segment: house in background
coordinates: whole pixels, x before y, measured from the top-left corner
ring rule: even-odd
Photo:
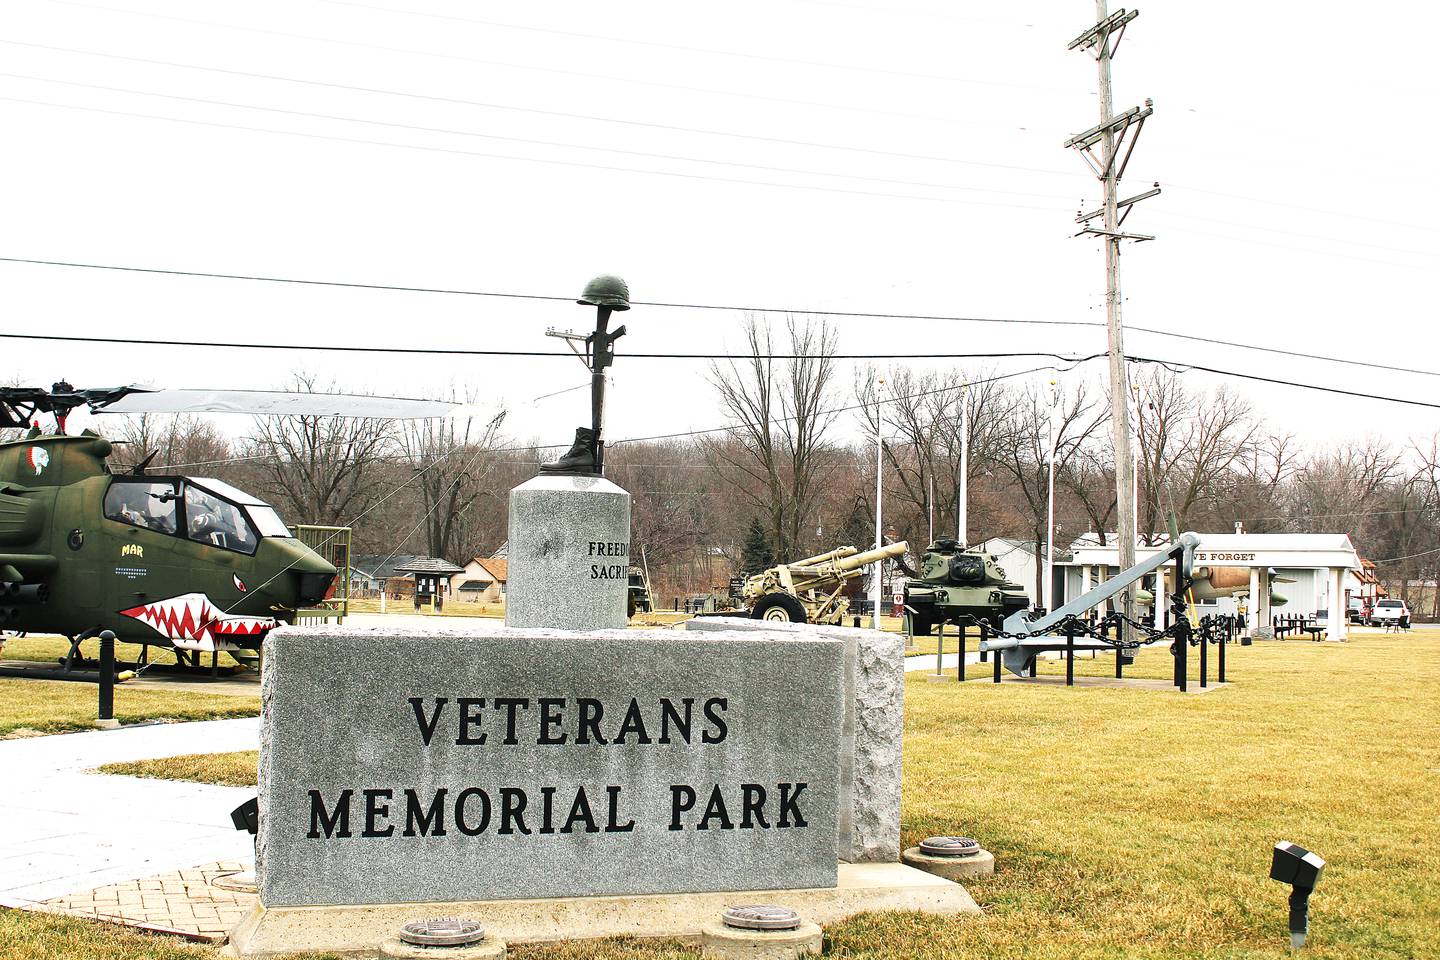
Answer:
[[[451,595],[461,601],[492,604],[504,602],[509,562],[502,555],[488,558],[476,557],[471,559],[462,570],[451,578]]]
[[[351,597],[375,598],[383,591],[387,591],[391,597],[397,598],[413,593],[414,580],[396,573],[396,569],[419,559],[418,555],[376,555],[356,555],[351,561]]]

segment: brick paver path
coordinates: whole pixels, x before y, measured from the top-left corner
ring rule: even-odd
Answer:
[[[222,889],[211,885],[216,877],[250,868],[247,864],[232,860],[114,884],[47,900],[36,909],[104,920],[164,932],[179,933],[196,940],[217,943],[223,942],[231,929],[240,923],[258,901],[255,894]]]

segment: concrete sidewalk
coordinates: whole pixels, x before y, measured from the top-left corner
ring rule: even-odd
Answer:
[[[257,749],[260,719],[247,718],[192,723],[140,725],[113,730],[0,741],[0,769],[6,777],[0,804],[0,906],[24,906],[78,891],[214,861],[249,861],[253,856],[253,838],[232,828],[229,811],[256,793],[253,789],[103,775],[84,772],[104,764],[190,754]]]

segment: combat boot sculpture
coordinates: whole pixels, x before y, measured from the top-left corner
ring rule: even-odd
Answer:
[[[577,428],[574,441],[570,449],[556,461],[540,465],[541,473],[566,473],[589,474],[597,472],[595,449],[596,433],[593,429],[582,427]]]

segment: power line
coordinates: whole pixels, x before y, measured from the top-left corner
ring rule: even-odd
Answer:
[[[453,128],[435,127],[332,114],[303,111],[222,100],[218,100],[1,71],[0,76],[98,90],[301,117],[371,125],[421,132],[473,137],[509,142],[602,152],[647,158],[707,164],[775,172],[856,180],[894,185],[1060,200],[1069,199],[1061,195],[1002,190],[951,184],[906,180],[767,165],[681,155],[657,153],[567,142],[507,136]]]
[[[868,191],[811,184],[774,182],[670,171],[651,170],[577,161],[506,155],[434,146],[283,130],[109,109],[96,107],[0,96],[0,100],[12,102],[120,116],[309,139],[503,160],[693,180],[805,190],[883,198],[1043,211],[1047,208],[1005,203]]]
[[[873,148],[800,140],[612,117],[605,117],[451,97],[236,70],[217,67],[1,39],[4,43],[132,62],[273,81],[474,107],[669,131],[873,155],[1066,176],[1073,175],[1065,171],[978,161],[935,155],[906,153]]]
[[[51,2],[120,14],[149,17],[223,30],[233,30],[291,39],[422,57],[613,82],[806,107],[816,107],[933,122],[974,124],[953,117],[888,110],[860,105],[780,97],[731,89],[703,87],[637,78],[481,58],[463,55],[267,29],[248,25],[225,23],[146,11],[121,9],[70,0],[51,0]],[[83,52],[61,47],[47,47],[68,52]],[[991,125],[995,129],[1025,129]]]
[[[472,24],[495,28],[633,45],[780,63],[947,82],[955,82],[1052,92],[1070,92],[1056,88],[898,70],[859,64],[808,60],[738,51],[682,45],[624,37],[619,37],[492,21],[426,11],[408,10],[357,2],[353,0],[319,0],[323,3],[381,12]]]
[[[1125,359],[1141,363],[1154,363],[1165,367],[1173,372],[1182,372],[1197,370],[1227,377],[1257,381],[1277,385],[1341,395],[1363,399],[1377,400],[1435,409],[1440,409],[1440,404],[1385,395],[1365,393],[1298,381],[1284,380],[1237,372],[1185,362],[1169,361],[1127,354]]]
[[[480,291],[463,289],[380,284],[182,270],[9,257],[0,257],[1,262],[177,276],[418,293],[571,303],[572,297]],[[1104,327],[1097,321],[1054,320],[822,310],[791,307],[729,305],[634,301],[634,305],[679,309],[720,310],[747,313],[795,314],[855,319],[888,319],[1069,327]],[[1131,331],[1169,338],[1351,366],[1429,376],[1440,376],[1440,371],[1332,357],[1140,326],[1129,326]],[[350,347],[327,345],[305,346],[186,342],[181,345],[257,348],[407,352],[401,349]],[[476,355],[571,355],[563,352],[500,352],[414,349],[413,353],[470,353]],[[68,338],[35,334],[0,334],[1,337],[63,340]],[[149,344],[153,341],[93,338],[94,342],[139,343]],[[926,354],[922,356],[948,357],[953,355]],[[952,356],[978,356],[970,353]],[[72,338],[83,342],[91,338]]]
[[[363,353],[402,355],[517,357],[575,357],[571,351],[484,350],[457,348],[419,348],[321,344],[284,344],[175,340],[12,333],[0,333],[0,338],[76,343],[163,347]],[[1077,358],[1066,354],[1042,351],[1006,351],[1001,352],[929,353],[893,353],[825,354],[828,358],[838,360],[892,360],[1050,358],[1070,363]],[[625,352],[625,358],[672,360],[787,360],[812,358],[814,354],[774,353],[681,353]]]
[[[1376,565],[1392,563],[1438,553],[1440,553],[1440,547],[1431,549],[1408,555],[1373,561]]]

